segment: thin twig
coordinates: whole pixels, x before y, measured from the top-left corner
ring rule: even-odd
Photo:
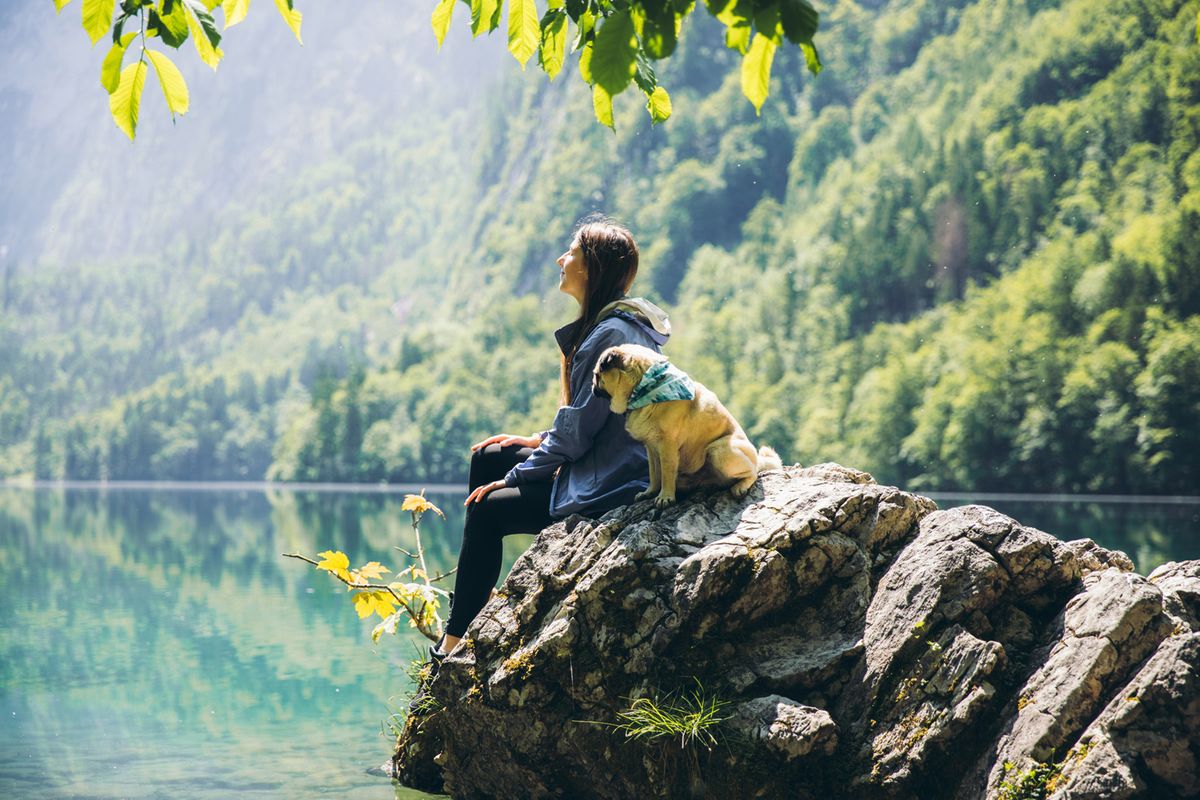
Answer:
[[[344,578],[335,572],[331,571],[328,572],[342,582],[354,589],[368,589],[387,590],[399,603],[403,603],[403,601],[390,586],[381,584],[361,583],[355,583]],[[320,566],[318,562],[300,554],[295,554],[283,553],[282,556],[296,558],[316,566]]]
[[[335,572],[329,571],[332,575],[353,589],[367,589],[388,590],[399,602],[403,602],[389,585],[366,583],[355,583],[347,580]],[[319,566],[319,562],[298,553],[282,553],[281,556],[299,559],[315,566]],[[436,592],[448,596],[448,592],[440,587],[429,586]],[[431,580],[439,580],[456,572],[456,568]]]
[[[440,630],[434,630],[422,621],[422,615],[426,601],[422,598],[420,610],[415,612],[411,605],[388,585],[364,583],[353,583],[335,572],[329,570],[329,573],[352,589],[363,590],[373,589],[386,591],[395,599],[396,603],[404,609],[415,623],[418,631],[431,640],[436,642],[440,637]],[[283,557],[295,558],[315,566],[319,566],[319,562],[298,553],[281,553]],[[438,587],[427,586],[432,590],[448,597],[449,592]]]
[[[417,552],[421,566],[421,569],[426,578],[427,585],[430,582],[428,576],[428,571],[425,560],[424,555],[419,528],[419,517],[414,511],[413,518],[413,527],[417,548]],[[424,498],[424,488],[421,492],[421,497]]]

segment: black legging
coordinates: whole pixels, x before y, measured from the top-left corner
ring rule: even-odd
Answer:
[[[502,562],[502,537],[516,533],[538,533],[553,521],[549,511],[552,480],[510,488],[503,488],[488,493],[483,500],[468,507],[455,581],[454,600],[445,631],[448,636],[463,637],[469,624],[484,606],[499,576]],[[492,481],[499,480],[515,465],[523,461],[534,451],[530,448],[513,445],[502,448],[495,443],[473,453],[469,473],[469,491]]]

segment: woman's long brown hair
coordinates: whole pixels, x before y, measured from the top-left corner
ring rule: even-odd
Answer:
[[[637,273],[639,256],[637,245],[628,229],[610,218],[600,215],[588,215],[576,225],[572,242],[578,239],[584,258],[586,273],[586,287],[577,328],[562,357],[560,378],[561,384],[560,405],[569,405],[571,401],[570,373],[575,352],[597,321],[596,317],[601,309],[609,303],[622,297],[627,293]]]

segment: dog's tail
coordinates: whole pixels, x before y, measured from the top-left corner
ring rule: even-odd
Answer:
[[[774,449],[765,445],[758,449],[758,462],[757,471],[760,473],[769,470],[782,469],[782,462],[780,457]]]

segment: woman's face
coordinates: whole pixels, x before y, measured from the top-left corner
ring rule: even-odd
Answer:
[[[560,277],[559,290],[573,297],[582,305],[586,293],[587,277],[587,272],[579,240],[577,238],[572,241],[569,250],[559,257],[556,262],[560,268]]]

